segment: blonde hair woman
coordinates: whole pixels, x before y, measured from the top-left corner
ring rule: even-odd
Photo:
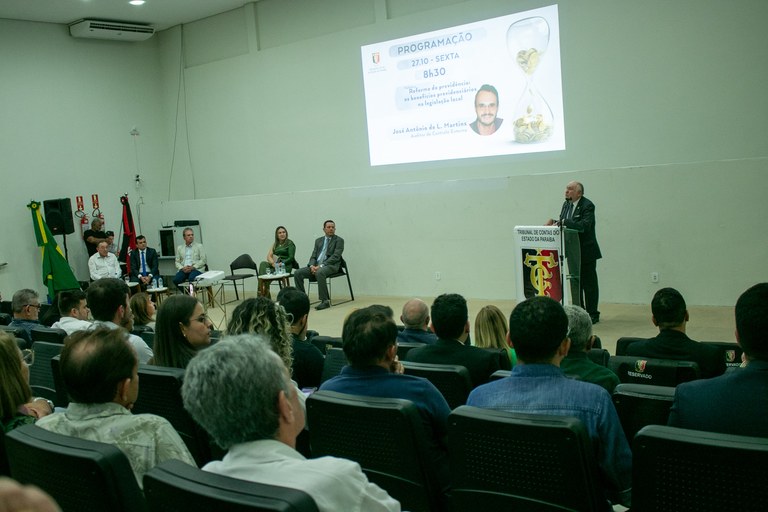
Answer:
[[[506,337],[508,330],[508,325],[505,317],[498,307],[493,305],[489,305],[482,308],[477,314],[474,325],[474,342],[475,346],[482,348],[503,349],[507,350],[512,367],[516,364],[517,360],[515,351],[507,344]]]

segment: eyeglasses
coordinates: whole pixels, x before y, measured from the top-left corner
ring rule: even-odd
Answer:
[[[39,309],[42,307],[40,304],[26,304],[23,306],[33,307]]]
[[[209,319],[207,315],[206,314],[202,314],[204,315],[201,315],[192,319],[193,321],[197,321],[201,323],[206,323],[208,320]]]
[[[35,354],[33,350],[31,349],[25,349],[23,350],[22,351],[22,359],[24,363],[28,366],[30,366],[34,364],[34,358]]]

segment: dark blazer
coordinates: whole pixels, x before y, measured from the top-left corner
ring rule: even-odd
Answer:
[[[159,269],[159,258],[156,250],[151,248],[147,247],[145,256],[147,268],[149,273],[156,277],[160,276]],[[141,270],[141,266],[140,251],[137,249],[130,252],[130,263],[131,269],[130,273],[132,280],[137,280]]]
[[[748,363],[747,367],[735,369],[721,376],[715,378],[684,383],[677,386],[668,424],[676,427],[739,435],[768,437],[768,361],[755,360]]]
[[[639,356],[651,358],[696,362],[699,366],[702,378],[709,378],[723,374],[725,370],[725,356],[721,348],[694,341],[689,338],[682,332],[670,329],[664,329],[654,338],[634,342],[627,347],[626,354],[630,356]]]
[[[435,343],[410,349],[406,355],[405,360],[422,363],[460,365],[466,367],[470,375],[474,387],[488,382],[491,374],[500,369],[500,359],[498,353],[489,351],[480,348],[465,345],[456,340],[438,339]]]
[[[323,263],[324,267],[329,267],[334,272],[338,271],[341,264],[343,249],[344,251],[344,240],[340,237],[334,234],[329,241],[326,253],[326,259]],[[307,266],[317,265],[317,258],[322,250],[325,236],[319,238],[315,240],[313,251]]]
[[[564,218],[563,223],[566,228],[577,230],[579,233],[579,237],[582,261],[594,261],[603,257],[602,256],[596,237],[595,230],[596,221],[595,216],[595,206],[590,200],[582,196],[575,208],[570,220]],[[566,202],[563,207],[560,218],[563,218],[568,205]]]

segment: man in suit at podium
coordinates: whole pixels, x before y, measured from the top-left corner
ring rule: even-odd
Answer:
[[[583,196],[584,188],[580,182],[573,181],[567,184],[565,192],[565,202],[558,220],[549,219],[545,225],[557,225],[578,231],[581,257],[580,274],[581,298],[581,305],[588,312],[593,323],[598,323],[600,314],[598,310],[599,291],[596,267],[597,262],[602,256],[596,237],[595,230],[596,221],[595,216],[595,204]]]
[[[145,236],[141,235],[136,238],[137,248],[130,255],[131,281],[140,283],[141,290],[144,290],[148,287],[154,277],[159,276],[159,258],[156,250],[152,248],[148,248]]]

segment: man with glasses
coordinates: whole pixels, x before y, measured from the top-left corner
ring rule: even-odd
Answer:
[[[23,329],[22,338],[29,344],[31,344],[31,330],[40,325],[38,318],[41,306],[39,299],[39,295],[36,291],[29,289],[22,289],[15,292],[12,298],[12,305],[13,319],[8,327],[19,327]]]

